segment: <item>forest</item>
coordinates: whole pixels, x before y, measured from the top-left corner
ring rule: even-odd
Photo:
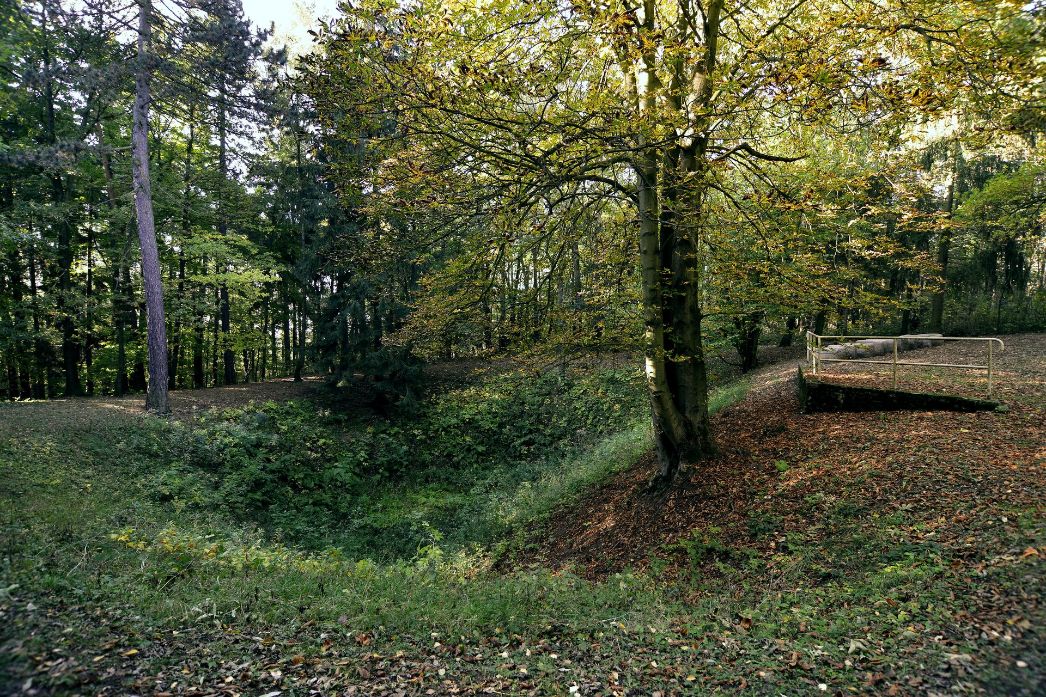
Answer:
[[[1046,459],[1046,5],[1037,0],[344,0],[328,14],[294,3],[302,33],[242,0],[0,0],[0,693],[5,694],[906,694],[1040,694],[1046,687]],[[987,412],[910,408],[806,413],[809,371],[818,384],[977,401]],[[822,338],[856,351],[846,337],[892,340],[891,357],[818,366]]]

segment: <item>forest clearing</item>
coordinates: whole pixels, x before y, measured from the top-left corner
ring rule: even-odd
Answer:
[[[0,695],[628,695],[1044,695],[1046,687],[1046,7],[1042,0],[76,0],[0,0]]]

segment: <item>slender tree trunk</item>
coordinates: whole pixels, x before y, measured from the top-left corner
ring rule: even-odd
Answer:
[[[270,302],[268,286],[266,286],[266,295],[263,302],[263,315],[261,331],[261,335],[262,339],[260,347],[261,354],[260,359],[260,381],[264,382],[266,378],[268,365],[268,340],[270,317]]]
[[[17,383],[12,389],[11,396],[26,398],[31,397],[31,374],[33,361],[31,343],[26,340],[29,324],[24,299],[23,272],[18,251],[14,249],[11,253],[11,279],[12,299],[14,303],[14,326],[20,337],[17,346],[17,351],[12,353],[12,358],[18,357]]]
[[[212,384],[216,386],[223,384],[220,379],[222,377],[219,373],[219,365],[220,335],[221,297],[220,288],[216,287],[214,295],[215,309],[212,320],[211,372],[212,374]],[[221,274],[221,265],[216,260],[215,265],[215,272]]]
[[[132,136],[132,170],[135,204],[142,257],[143,284],[145,293],[148,328],[147,334],[149,378],[146,401],[146,409],[159,415],[169,414],[167,348],[162,278],[156,238],[149,169],[148,114],[150,103],[150,71],[148,51],[151,30],[150,21],[151,8],[150,0],[139,0],[139,24],[137,42],[137,56],[138,60]]]
[[[173,326],[173,345],[171,353],[171,363],[169,379],[169,389],[175,389],[180,388],[179,377],[179,370],[183,353],[181,314],[185,311],[185,302],[184,298],[186,274],[186,261],[183,249],[179,249],[178,260],[177,291],[176,295],[178,304],[176,317]]]
[[[86,311],[85,334],[83,343],[87,382],[87,394],[92,397],[95,392],[95,384],[93,370],[93,349],[95,340],[94,333],[94,305],[93,250],[94,238],[93,234],[95,221],[94,207],[89,206],[89,221],[87,233],[87,272],[85,292],[87,306]]]
[[[304,292],[302,302],[298,309],[298,316],[296,319],[296,326],[298,335],[297,344],[297,353],[294,368],[294,381],[299,382],[303,380],[303,374],[305,359],[306,334],[307,322],[305,295]]]
[[[133,328],[136,337],[145,337],[147,350],[148,346],[148,315],[144,301],[134,305],[129,314],[129,327]],[[130,386],[132,390],[145,392],[147,388],[147,355],[143,355],[140,351],[136,351],[132,371],[130,377]],[[131,288],[129,276],[127,282],[127,288]],[[133,298],[127,305],[132,306]]]
[[[191,233],[190,213],[191,209],[191,188],[192,160],[195,136],[195,100],[191,100],[189,105],[188,122],[189,131],[187,137],[183,173],[183,187],[181,221],[183,241],[178,254],[177,309],[173,329],[173,344],[169,387],[174,390],[179,386],[178,379],[183,350],[181,317],[185,309],[185,292],[186,262],[184,250],[184,243],[189,237]]]
[[[24,359],[24,341],[26,327],[23,302],[22,272],[20,266],[19,250],[16,246],[10,250],[8,257],[9,266],[7,270],[8,275],[5,280],[4,270],[0,270],[0,297],[9,296],[11,300],[10,313],[5,311],[4,322],[9,339],[6,352],[7,394],[9,399],[17,399],[19,392],[19,375]],[[6,180],[0,188],[0,213],[5,213],[14,207],[14,192],[10,182]],[[9,282],[5,285],[7,278]]]
[[[949,262],[951,239],[951,229],[946,227],[939,232],[936,257],[939,272],[941,276],[941,287],[933,294],[931,306],[930,330],[934,332],[943,332],[943,322],[945,305],[946,281]],[[957,174],[958,145],[956,145],[956,154],[953,159],[953,164],[945,204],[945,208],[949,223],[953,212]]]
[[[225,194],[226,177],[228,173],[227,152],[227,111],[224,81],[220,90],[218,118],[219,140],[219,164],[220,184],[222,192],[219,198],[219,234],[224,238],[227,234],[228,227]],[[220,318],[222,339],[224,384],[236,384],[235,354],[231,344],[231,316],[229,291],[224,279],[219,286],[220,306]],[[228,265],[224,270],[228,272]]]
[[[46,397],[46,381],[45,374],[51,353],[49,343],[41,336],[41,323],[38,300],[38,287],[36,271],[37,264],[35,251],[36,247],[31,222],[29,232],[31,238],[28,263],[33,326],[34,346],[36,355],[32,393],[33,398],[42,399]]]
[[[204,345],[205,323],[204,307],[205,297],[204,287],[199,286],[194,295],[194,325],[193,348],[193,387],[199,389],[206,386],[206,380],[204,358]],[[201,259],[201,267],[206,270],[206,259]]]
[[[21,356],[22,328],[19,321],[22,299],[21,276],[17,247],[9,252],[7,274],[0,268],[0,297],[10,297],[11,301],[10,313],[6,308],[2,316],[3,321],[0,325],[9,338],[5,358],[7,380],[6,393],[7,398],[12,400],[17,398],[19,385],[19,365]],[[0,211],[5,211],[10,207],[11,197],[10,187],[6,184],[2,189],[3,195],[0,199]]]
[[[112,302],[117,342],[117,373],[114,391],[120,397],[129,391],[129,376],[127,367],[128,363],[126,347],[127,343],[126,330],[130,302],[127,297],[129,293],[129,279],[125,280],[127,273],[127,254],[124,254],[114,271],[113,296]]]
[[[55,225],[57,230],[58,274],[56,305],[61,330],[64,382],[64,395],[69,396],[82,394],[79,370],[80,349],[76,342],[73,309],[68,306],[72,292],[72,268],[75,256],[73,245],[73,227],[69,220],[67,211],[59,210],[58,219]],[[42,45],[45,130],[48,144],[54,147],[57,143],[55,99],[49,39],[50,32],[49,19],[50,2],[44,2],[42,6],[42,21],[45,40]],[[67,191],[60,172],[56,169],[50,176],[51,192],[55,206],[61,207],[67,200]]]
[[[269,354],[271,357],[271,365],[270,374],[275,377],[279,375],[279,369],[277,347],[277,338],[275,310],[271,310],[272,313],[269,330],[270,334],[269,338],[270,344]]]
[[[291,363],[291,343],[292,339],[291,330],[291,308],[292,304],[289,296],[287,280],[283,279],[281,289],[283,313],[282,336],[282,351],[281,372],[284,376],[289,374],[289,367]]]
[[[115,395],[122,396],[128,391],[128,382],[126,344],[126,328],[129,287],[129,282],[125,285],[124,278],[127,267],[132,237],[129,223],[124,232],[124,245],[119,257],[113,265],[111,304],[114,326],[114,331],[117,341],[117,366],[115,383],[113,388]],[[106,187],[106,194],[108,206],[111,215],[115,213],[117,204],[115,185],[110,156],[105,146],[105,134],[100,124],[96,130],[100,150],[100,156]]]

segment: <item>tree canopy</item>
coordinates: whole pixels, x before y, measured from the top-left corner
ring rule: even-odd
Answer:
[[[5,3],[0,21],[0,358],[9,399],[144,390],[162,354],[173,390],[320,372],[336,382],[367,376],[394,400],[409,399],[419,362],[524,352],[642,351],[664,480],[715,449],[708,429],[707,355],[734,356],[746,371],[756,365],[760,343],[790,344],[805,330],[972,333],[1041,328],[1046,319],[1042,149],[1044,12],[1038,4],[875,0],[731,3],[719,0],[397,2],[358,0],[315,30],[311,48],[291,54],[246,19],[236,0],[142,3],[24,1]],[[132,137],[137,131],[148,167],[149,191],[132,182]],[[163,286],[152,335],[166,334],[149,355],[145,292]],[[142,265],[134,226],[143,242],[157,242],[155,270]],[[155,231],[140,228],[146,200],[155,210]]]

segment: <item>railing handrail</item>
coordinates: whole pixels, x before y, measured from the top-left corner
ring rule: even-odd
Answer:
[[[819,335],[807,329],[807,360],[811,362],[814,374],[818,374],[821,362],[840,363],[851,362],[855,363],[891,365],[893,374],[892,381],[894,390],[897,386],[897,366],[921,366],[982,370],[987,369],[988,397],[992,396],[993,378],[993,347],[997,343],[1000,350],[1005,350],[1005,343],[997,337],[951,337],[933,334],[906,334],[894,336],[874,335]],[[979,341],[987,343],[987,365],[969,364],[927,363],[907,361],[898,361],[899,341],[912,339],[927,341]],[[862,358],[823,358],[818,355],[822,350],[822,341],[826,339],[842,342],[860,340],[892,340],[892,360],[874,361]]]
[[[892,335],[853,335],[849,334],[841,335],[818,335],[811,331],[807,331],[807,335],[821,339],[857,340],[864,339],[917,339],[935,341],[941,340],[946,341],[974,341],[997,342],[1003,351],[1005,347],[1003,340],[996,337],[952,337],[933,334],[914,334]]]

